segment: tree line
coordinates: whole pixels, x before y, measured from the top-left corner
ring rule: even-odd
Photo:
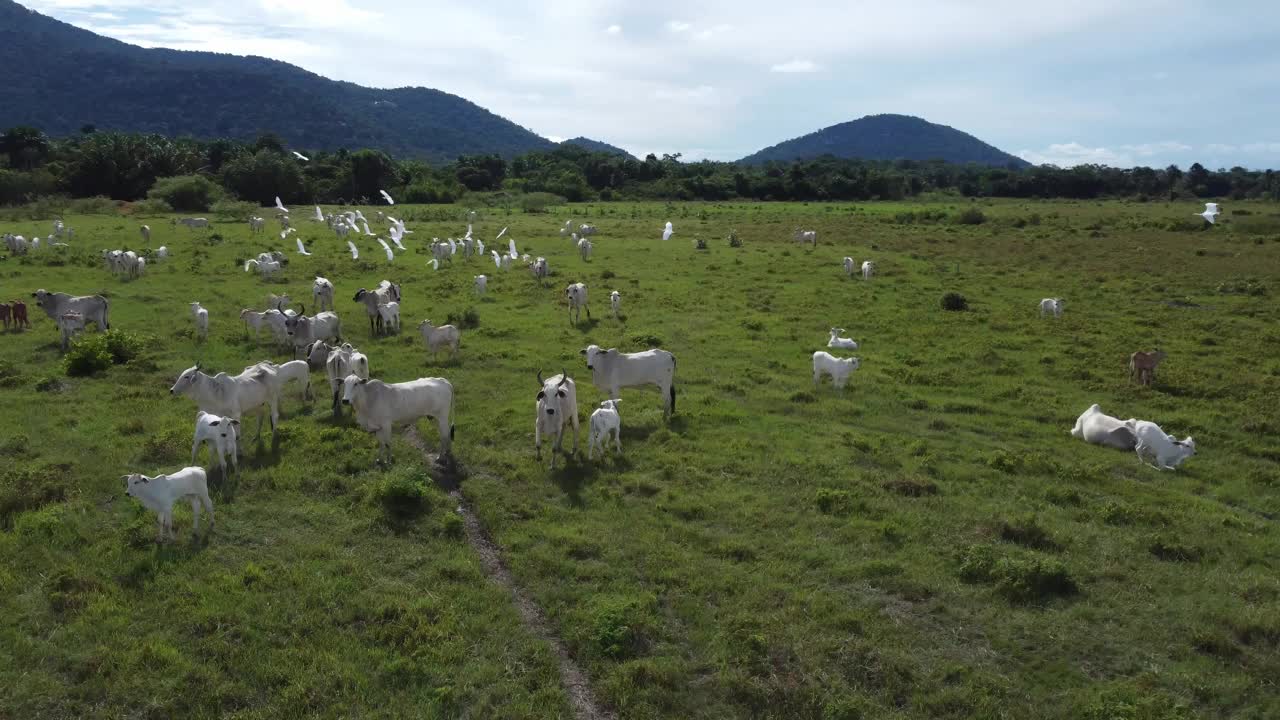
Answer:
[[[381,151],[368,149],[302,152],[309,159],[301,160],[274,134],[263,134],[252,142],[171,138],[162,135],[96,131],[88,125],[76,136],[54,140],[33,127],[13,127],[0,136],[0,205],[22,204],[45,196],[99,197],[128,201],[151,199],[182,211],[201,211],[220,200],[242,200],[270,206],[278,195],[286,204],[353,204],[375,202],[383,188],[405,203],[452,203],[470,192],[502,192],[525,195],[548,194],[572,201],[665,199],[722,201],[738,199],[769,201],[901,200],[936,192],[978,197],[1093,199],[1111,197],[1163,200],[1183,198],[1280,199],[1280,175],[1271,170],[1207,169],[1197,163],[1184,170],[1178,167],[1036,166],[1024,169],[952,164],[939,161],[869,161],[832,158],[748,165],[714,161],[682,162],[680,155],[647,156],[644,160],[566,145],[505,159],[497,155],[463,156],[448,164],[434,166],[419,160],[393,158]]]

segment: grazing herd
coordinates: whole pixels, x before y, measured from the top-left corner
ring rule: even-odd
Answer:
[[[278,344],[291,347],[296,359],[284,363],[260,362],[235,375],[205,373],[200,362],[180,373],[169,393],[193,400],[197,408],[192,455],[193,464],[203,443],[210,447],[210,464],[238,475],[242,420],[247,414],[259,416],[254,442],[260,441],[265,418],[270,418],[273,441],[278,431],[281,398],[286,386],[297,383],[306,402],[311,398],[311,371],[324,369],[335,418],[348,406],[358,427],[376,436],[378,461],[390,462],[393,431],[426,418],[437,422],[441,457],[450,457],[455,431],[455,390],[449,380],[432,376],[395,384],[371,378],[369,358],[342,338],[342,323],[334,310],[335,284],[316,276],[312,288],[313,316],[302,305],[296,312],[288,295],[268,295],[266,311],[243,309],[238,316],[256,338],[265,326]],[[676,407],[676,356],[660,348],[630,354],[592,344],[582,350],[593,384],[608,397],[589,415],[587,459],[606,454],[611,435],[616,452],[621,452],[620,392],[624,388],[656,387],[662,397],[664,418],[670,419]],[[1135,452],[1142,461],[1160,469],[1173,469],[1196,452],[1193,438],[1177,439],[1150,421],[1110,418],[1095,403],[1079,417],[1070,434],[1089,443]],[[126,493],[157,514],[161,539],[172,535],[172,507],[178,500],[189,500],[197,517],[202,506],[214,523],[205,470],[195,466],[152,477],[136,474],[125,475]],[[549,466],[553,468],[570,428],[574,434],[570,453],[578,453],[580,427],[576,384],[566,371],[545,379],[538,370],[534,433],[535,456],[541,460],[544,438],[551,444]],[[58,327],[63,348],[92,322],[100,332],[110,328],[107,299],[99,295],[77,296],[40,289],[32,294],[36,304]],[[400,333],[402,286],[384,279],[375,289],[359,288],[351,300],[364,306],[372,336]],[[829,376],[835,389],[843,389],[862,361],[856,357],[840,358],[820,349],[812,354],[813,383]],[[455,360],[462,335],[456,326],[423,320],[417,327],[433,360],[444,349]],[[1166,352],[1134,352],[1129,360],[1130,378],[1141,385],[1150,385]],[[136,278],[144,272],[146,259],[131,251],[102,251],[109,270]],[[470,225],[463,242],[432,243],[435,267],[461,249],[466,256],[485,253],[483,243],[472,239]],[[591,321],[587,285],[577,281],[564,289],[570,324],[580,323],[583,309]],[[559,234],[572,237],[583,260],[591,258],[595,226],[564,224]],[[244,271],[256,269],[266,278],[289,262],[280,252],[265,252],[244,262]],[[30,327],[23,302],[0,304],[3,326]],[[199,301],[189,303],[196,339],[208,340],[210,313]],[[875,262],[844,257],[843,270],[850,278],[859,266],[863,281],[875,276]],[[859,344],[832,326],[826,346],[831,349],[857,351]],[[1061,318],[1064,304],[1061,298],[1045,298],[1039,303],[1040,317]],[[550,274],[547,259],[523,259],[540,284]],[[508,253],[491,252],[499,269],[519,257],[513,240]],[[816,231],[795,229],[795,241],[817,245]],[[336,222],[317,211],[317,216],[350,232],[361,215]],[[209,226],[204,218],[184,218],[173,222],[193,229]],[[622,296],[616,290],[609,293],[612,316],[619,317]],[[486,293],[487,276],[473,276],[475,293]],[[410,232],[396,219],[395,246]],[[23,238],[6,234],[5,243],[13,253]],[[250,230],[261,233],[265,221],[251,217]],[[675,232],[668,221],[662,235],[665,241]],[[139,228],[144,242],[150,241],[151,228]],[[282,224],[287,228],[287,210],[280,206]],[[168,257],[163,246],[152,257]]]

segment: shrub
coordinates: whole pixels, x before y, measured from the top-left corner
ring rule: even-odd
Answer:
[[[36,392],[51,392],[55,393],[60,392],[66,388],[62,381],[55,376],[51,375],[41,378],[35,385]]]
[[[548,207],[563,205],[567,203],[567,199],[561,196],[545,192],[534,192],[521,195],[519,199],[519,204],[522,210],[527,213],[545,213]]]
[[[610,598],[596,601],[589,617],[590,641],[594,650],[606,657],[616,660],[632,657],[643,651],[645,644],[644,631],[648,624],[646,602],[636,598]]]
[[[1034,515],[1028,515],[1012,521],[1003,520],[999,522],[998,527],[1000,538],[1005,541],[1040,550],[1057,550],[1059,545],[1045,529],[1039,525],[1038,520]]]
[[[133,203],[130,207],[133,214],[141,216],[157,216],[171,213],[175,210],[169,203],[161,199],[155,198],[150,198]]]
[[[141,337],[136,334],[117,329],[113,329],[100,334],[107,350],[111,354],[113,363],[118,364],[124,364],[134,359],[141,353],[143,342]]]
[[[184,175],[157,179],[148,193],[148,198],[162,200],[178,211],[207,211],[214,202],[221,199],[223,191],[219,185],[209,178],[201,175]]]
[[[986,217],[984,213],[981,209],[974,207],[969,207],[955,215],[954,220],[955,224],[968,225],[979,225],[986,222]]]
[[[948,292],[941,298],[941,306],[944,311],[949,311],[956,312],[968,310],[968,306],[967,299],[961,294],[954,292]]]
[[[1202,556],[1200,549],[1194,546],[1182,544],[1167,538],[1157,536],[1152,539],[1148,547],[1149,552],[1155,557],[1161,560],[1173,562],[1197,562]]]
[[[420,472],[410,472],[406,471],[388,474],[372,488],[372,498],[382,509],[387,519],[395,523],[405,523],[430,510],[430,501],[425,488],[425,480]]]
[[[468,308],[460,313],[449,312],[446,319],[448,324],[454,325],[460,329],[470,329],[479,327],[480,321],[478,312],[475,308]]]
[[[100,334],[80,335],[74,342],[63,360],[66,374],[73,377],[81,377],[90,376],[107,370],[112,364],[112,356]]]
[[[707,250],[708,246],[706,240],[701,238],[697,238],[695,242],[695,249],[700,250]]]
[[[815,501],[818,508],[823,513],[835,515],[847,515],[852,508],[852,498],[849,492],[842,490],[819,488],[815,495]]]
[[[68,204],[67,213],[79,215],[114,215],[117,210],[116,202],[106,197],[97,196],[73,200]]]
[[[882,483],[882,487],[886,490],[907,497],[920,497],[937,494],[938,488],[936,484],[929,480],[908,477],[894,479]]]
[[[1029,602],[1073,595],[1078,591],[1078,587],[1063,564],[1057,560],[1036,558],[1024,560],[1005,558],[997,564],[996,573],[998,577],[996,590],[1011,601],[1020,602]]]
[[[742,242],[734,229],[728,236],[728,242],[729,246],[735,248],[742,247]]]
[[[21,373],[18,367],[12,363],[7,361],[0,361],[0,387],[13,387],[21,383],[22,379]]]
[[[212,213],[225,220],[246,220],[259,210],[257,203],[225,199],[213,203],[210,209]]]
[[[0,527],[6,528],[11,527],[15,515],[20,512],[38,509],[52,503],[64,501],[71,496],[75,489],[65,469],[61,466],[11,468],[0,475]]]

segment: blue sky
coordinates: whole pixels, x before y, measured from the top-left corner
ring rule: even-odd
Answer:
[[[586,135],[642,154],[680,152],[687,158],[733,159],[788,138],[871,113],[904,113],[955,127],[1036,163],[1164,166],[1171,163],[1280,168],[1280,1],[1083,0],[1047,3],[1026,0],[906,0],[902,2],[715,0],[693,3],[670,0],[544,0],[534,3],[428,0],[28,0],[26,6],[83,28],[138,45],[260,55],[289,62],[325,76],[378,87],[425,86],[460,95],[551,139]]]

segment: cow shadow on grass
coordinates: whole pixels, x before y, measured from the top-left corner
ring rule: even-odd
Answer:
[[[588,448],[584,446],[581,451],[570,456],[564,455],[559,457],[557,467],[549,471],[550,480],[565,494],[573,508],[584,508],[586,504],[581,492],[590,485],[613,474],[625,471],[632,467],[631,461],[624,455],[617,454],[610,443],[610,452],[602,458],[598,456],[595,460],[589,460],[587,456]]]
[[[591,332],[598,326],[600,322],[598,318],[592,317],[585,320],[581,320],[574,324],[571,319],[570,325],[584,335],[585,335]]]

